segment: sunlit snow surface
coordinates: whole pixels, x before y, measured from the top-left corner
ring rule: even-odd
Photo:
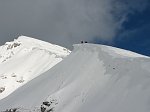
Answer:
[[[124,58],[129,57],[142,57],[149,58],[149,57],[139,54],[129,51],[118,48],[113,47],[109,46],[101,45],[101,49],[106,52],[113,56],[114,57],[116,57],[120,55],[121,56]]]
[[[18,111],[23,112],[40,112],[40,105],[45,101],[52,102],[50,106],[45,108],[51,109],[55,112],[150,112],[150,68],[150,58],[126,51],[109,47],[100,45],[86,44],[79,45],[75,45],[74,49],[70,55],[58,64],[46,72],[32,80],[20,88],[4,99],[0,101],[0,111],[12,108],[18,108]]]
[[[59,62],[70,53],[70,51],[62,47],[55,45],[42,41],[28,37],[24,36],[20,36],[20,37],[12,42],[8,42],[4,45],[0,47],[0,99],[4,98],[5,97],[18,88],[39,75],[44,72],[46,71],[55,65]]]

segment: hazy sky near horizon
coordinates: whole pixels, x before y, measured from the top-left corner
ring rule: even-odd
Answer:
[[[145,11],[149,5],[149,0],[10,0],[1,0],[0,3],[0,45],[4,44],[6,41],[10,41],[16,38],[20,35],[24,35],[36,38],[53,43],[64,46],[64,47],[71,48],[72,44],[79,43],[82,39],[90,42],[94,42],[95,40],[99,42],[109,43],[113,45],[116,39],[120,39],[124,37],[130,32],[131,33],[133,29],[129,29],[123,24],[130,20],[130,15],[134,15],[134,13],[141,13]],[[134,27],[134,31],[137,29]]]

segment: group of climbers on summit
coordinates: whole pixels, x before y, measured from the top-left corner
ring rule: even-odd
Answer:
[[[81,41],[81,44],[85,43],[89,43],[86,41]]]

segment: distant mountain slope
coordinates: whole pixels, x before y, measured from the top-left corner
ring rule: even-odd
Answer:
[[[55,65],[59,62],[71,52],[65,48],[42,41],[32,38],[24,36],[20,36],[20,37],[12,42],[8,42],[4,45],[0,47],[0,99],[4,98],[5,97],[18,88],[39,75],[44,72],[46,71]]]
[[[41,112],[39,108],[43,109],[46,108],[46,112],[109,112],[149,112],[150,110],[149,104],[150,104],[150,68],[150,58],[137,54],[128,51],[122,50],[100,45],[86,44],[82,44],[80,45],[75,45],[74,49],[70,55],[58,64],[48,71],[37,77],[20,88],[4,99],[0,100],[0,110],[13,109],[17,108],[18,112]]]

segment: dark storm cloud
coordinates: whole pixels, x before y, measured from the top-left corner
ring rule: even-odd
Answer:
[[[25,35],[35,37],[47,41],[68,47],[70,47],[73,43],[77,43],[81,40],[85,40],[90,41],[96,38],[107,41],[112,41],[113,39],[122,27],[122,24],[127,18],[128,13],[134,13],[134,11],[142,11],[146,7],[147,1],[145,0],[106,0],[1,0],[0,3],[0,45],[7,41],[13,40],[15,38],[20,35]]]

